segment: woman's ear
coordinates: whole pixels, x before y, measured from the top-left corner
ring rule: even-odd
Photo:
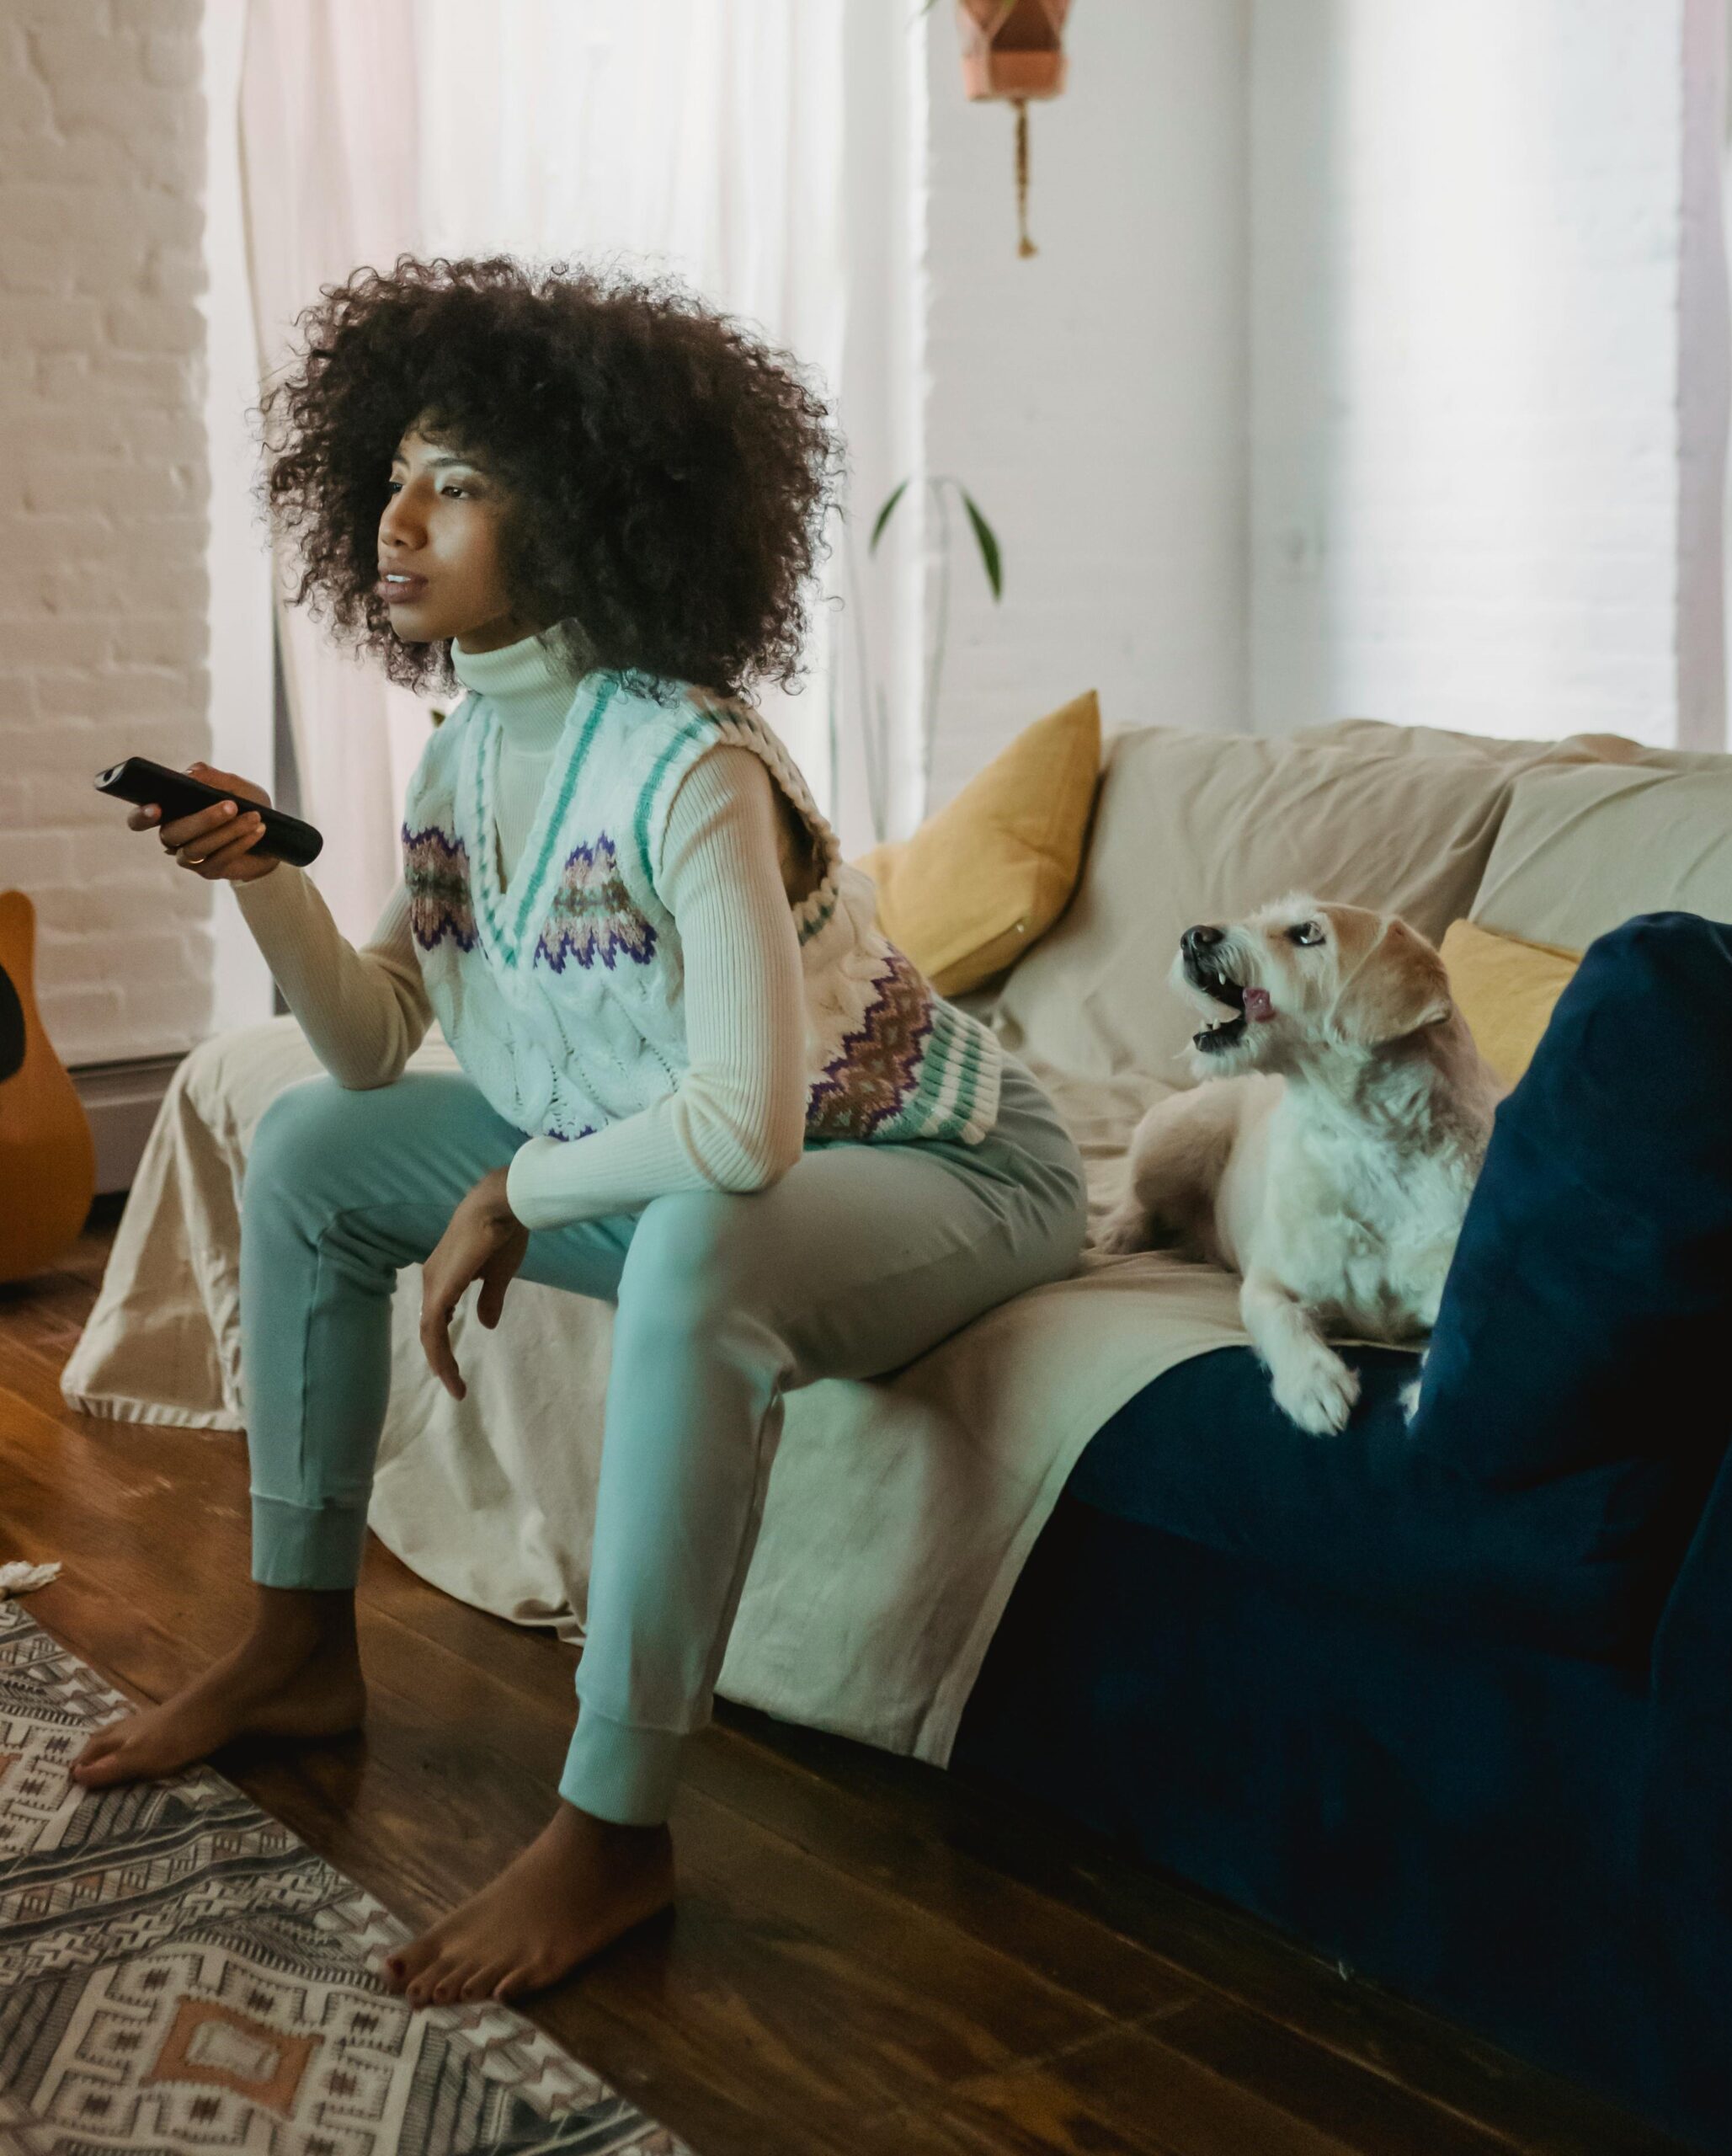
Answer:
[[[1453,1007],[1447,969],[1434,947],[1404,921],[1393,918],[1385,925],[1374,945],[1351,975],[1332,1013],[1335,1028],[1345,1039],[1366,1047],[1378,1047],[1449,1017]]]

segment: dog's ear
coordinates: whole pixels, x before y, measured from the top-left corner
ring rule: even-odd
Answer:
[[[1453,1008],[1447,974],[1436,949],[1405,923],[1395,918],[1388,922],[1365,958],[1353,970],[1331,1013],[1335,1028],[1344,1038],[1367,1047],[1378,1047],[1449,1017]]]

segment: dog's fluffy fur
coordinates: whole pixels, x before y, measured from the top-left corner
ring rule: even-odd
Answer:
[[[1293,895],[1239,923],[1188,929],[1173,966],[1171,983],[1214,1021],[1194,1038],[1197,1086],[1155,1105],[1138,1125],[1129,1147],[1129,1194],[1098,1239],[1111,1252],[1174,1243],[1240,1273],[1243,1318],[1281,1407],[1305,1431],[1324,1435],[1345,1426],[1357,1396],[1358,1379],[1323,1337],[1325,1329],[1399,1343],[1429,1332],[1502,1088],[1476,1049],[1435,947],[1402,920],[1368,910]]]

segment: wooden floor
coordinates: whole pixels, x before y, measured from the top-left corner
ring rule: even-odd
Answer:
[[[672,1818],[681,1890],[677,1905],[552,1989],[517,2003],[578,2056],[707,2156],[954,2156],[1063,2150],[1075,2156],[1493,2156],[1676,2151],[1666,2137],[1296,1948],[1250,1919],[1118,1857],[1095,1836],[931,1768],[717,1702],[716,1722],[696,1741]],[[215,1761],[223,1773],[404,1919],[421,1924],[482,1883],[545,1822],[573,1717],[573,1649],[463,1605],[422,1582],[370,1539],[360,1593],[360,1641],[372,1699],[367,1732],[303,1750],[236,1744]],[[57,1379],[94,1299],[120,1207],[100,1199],[83,1238],[54,1270],[0,1289],[0,1559],[61,1560],[60,1579],[27,1598],[29,1614],[132,1696],[160,1700],[231,1643],[249,1604],[247,1470],[243,1437],[118,1422],[67,1410]]]

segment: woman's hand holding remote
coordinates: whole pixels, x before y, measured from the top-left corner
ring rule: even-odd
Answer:
[[[237,776],[197,761],[188,767],[191,776],[210,785],[225,787],[236,798],[172,820],[157,831],[164,850],[176,856],[179,864],[208,880],[253,881],[268,875],[281,864],[276,856],[255,854],[252,850],[263,831],[262,819],[240,808],[242,800],[273,806],[267,791]],[[149,803],[133,808],[126,818],[129,829],[155,829],[161,813],[159,804]]]

